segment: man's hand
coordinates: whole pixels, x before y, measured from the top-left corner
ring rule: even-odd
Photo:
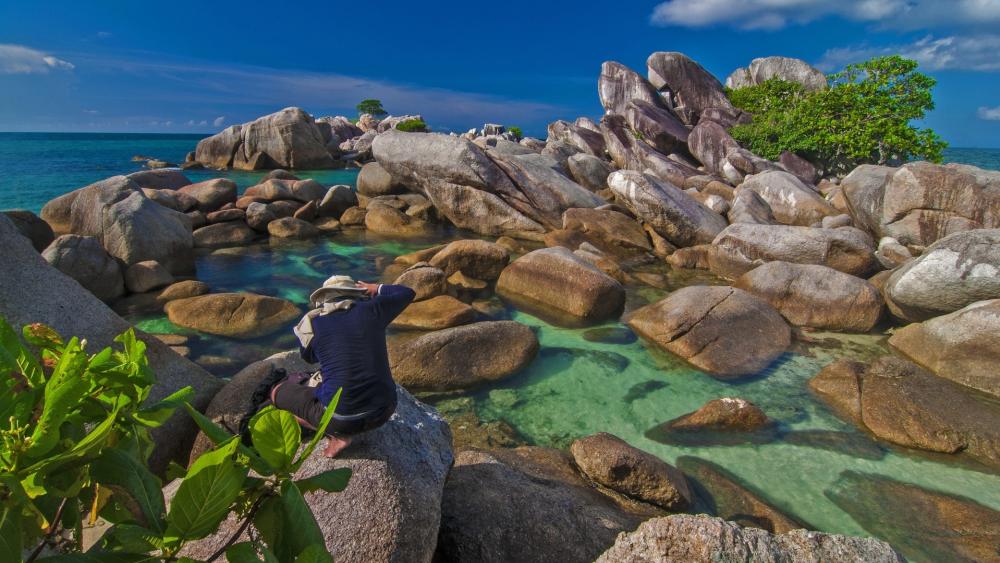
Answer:
[[[370,296],[373,297],[377,294],[379,284],[374,284],[358,281],[356,283],[356,287],[365,289]]]

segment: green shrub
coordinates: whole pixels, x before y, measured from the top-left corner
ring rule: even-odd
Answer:
[[[299,457],[300,429],[292,414],[269,407],[252,417],[249,427],[253,447],[249,447],[186,404],[193,392],[189,386],[155,403],[147,400],[155,379],[148,364],[145,346],[130,329],[115,339],[121,349],[106,348],[91,356],[86,351],[86,342],[73,337],[67,342],[49,327],[37,324],[23,327],[24,344],[10,325],[0,317],[0,492],[0,562],[35,561],[45,544],[54,545],[62,537],[59,530],[70,530],[73,540],[56,546],[72,554],[42,559],[53,562],[173,560],[185,543],[214,533],[232,512],[247,525],[252,522],[259,533],[259,542],[234,544],[244,525],[209,562],[225,554],[230,561],[258,561],[258,551],[271,561],[333,561],[325,550],[323,536],[301,494],[312,490],[341,491],[350,479],[350,469],[334,470],[295,482],[291,477],[317,445],[336,405],[336,398],[326,411],[321,428]],[[183,479],[167,511],[159,480],[146,466],[153,444],[148,431],[163,424],[182,405],[218,447],[199,457],[187,470],[174,465],[170,471]],[[95,546],[80,556],[83,524],[101,517],[112,525]]]
[[[428,129],[427,124],[421,119],[412,118],[402,121],[396,125],[396,129],[406,132],[426,132]]]
[[[376,99],[365,99],[356,106],[357,111],[361,114],[370,114],[375,117],[381,117],[389,114],[385,109],[384,109],[380,100]]]
[[[521,128],[517,126],[507,126],[506,129],[509,132],[517,139],[523,139],[523,133]]]
[[[734,105],[752,114],[753,123],[735,126],[730,132],[735,139],[758,155],[774,160],[785,149],[811,160],[827,173],[846,173],[861,164],[887,164],[922,158],[939,163],[945,143],[931,130],[914,127],[912,121],[921,119],[934,107],[931,90],[936,83],[934,79],[917,71],[917,62],[897,56],[886,56],[847,66],[844,71],[829,76],[829,88],[808,93],[799,85],[775,79],[756,85],[728,92]]]

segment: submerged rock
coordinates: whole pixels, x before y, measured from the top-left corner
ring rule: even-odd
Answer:
[[[533,360],[539,349],[537,337],[528,326],[512,321],[488,321],[464,325],[428,333],[412,339],[392,340],[389,346],[389,361],[394,378],[403,386],[416,391],[446,391],[469,388],[487,382],[500,380],[521,370]]]
[[[739,289],[719,286],[690,286],[674,292],[663,300],[636,310],[626,317],[627,325],[657,346],[686,360],[695,367],[715,377],[729,378],[758,373],[767,367],[784,352],[791,342],[791,331],[779,313],[764,301]]]
[[[637,500],[655,505],[673,512],[684,511],[691,503],[691,494],[684,475],[672,466],[653,455],[633,447],[616,436],[606,433],[599,433],[574,441],[570,448],[574,460],[584,475],[603,486]]]
[[[332,495],[321,491],[304,494],[305,500],[314,515],[326,541],[325,547],[338,562],[397,561],[403,563],[430,562],[434,553],[440,519],[445,480],[453,460],[450,429],[434,409],[416,400],[402,388],[397,387],[397,408],[391,419],[382,427],[355,437],[353,443],[336,459],[322,457],[322,447],[318,448],[294,476],[297,480],[334,469],[349,468],[352,473],[347,489]],[[210,404],[205,414],[235,432],[239,418],[250,408],[250,399],[256,386],[275,366],[291,373],[315,369],[300,360],[297,352],[285,352],[248,366],[233,378]],[[207,558],[219,548],[237,531],[240,521],[231,516],[208,538],[189,543],[183,553],[190,557]],[[237,541],[248,541],[245,533]]]
[[[164,308],[171,322],[180,326],[216,335],[245,339],[264,335],[286,327],[302,313],[296,306],[287,300],[249,293],[217,293],[171,301]]]
[[[727,397],[710,401],[697,410],[652,428],[645,433],[648,438],[661,443],[678,445],[701,446],[733,445],[751,443],[766,443],[774,441],[778,436],[776,424],[757,406],[743,399]]]
[[[842,563],[855,562],[878,563],[905,563],[904,559],[888,544],[876,539],[844,536],[797,530],[777,535],[751,528],[742,528],[734,523],[702,515],[674,515],[645,521],[635,532],[621,534],[613,547],[599,557],[596,563],[712,563],[726,561],[751,561],[755,563],[782,563],[787,562],[816,563]]]
[[[620,314],[625,302],[625,289],[621,284],[588,262],[561,246],[533,251],[517,259],[503,270],[497,282],[497,292],[503,297],[529,309],[563,316],[563,322],[597,322]]]

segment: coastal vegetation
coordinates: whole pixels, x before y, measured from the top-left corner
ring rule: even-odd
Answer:
[[[397,124],[395,128],[398,130],[406,132],[426,132],[428,129],[427,125],[422,119],[416,118],[407,119]]]
[[[357,104],[356,108],[359,114],[369,114],[375,117],[383,117],[389,114],[384,108],[381,101],[377,99],[366,99]]]
[[[895,55],[876,57],[864,62],[848,65],[844,70],[828,76],[828,88],[808,90],[801,84],[775,77],[758,84],[727,91],[734,105],[752,115],[752,122],[737,125],[730,130],[732,136],[751,151],[768,159],[777,160],[783,151],[789,151],[803,157],[829,172],[844,174],[863,164],[898,164],[913,160],[940,162],[942,151],[947,146],[932,129],[916,127],[913,122],[924,118],[934,107],[932,92],[936,79],[917,71],[918,62]]]
[[[313,452],[334,412],[336,397],[326,411],[319,431],[297,456],[301,443],[301,429],[292,415],[269,406],[248,420],[250,446],[224,430],[186,403],[195,392],[187,386],[156,402],[148,400],[156,378],[147,359],[146,346],[131,329],[115,338],[118,348],[108,347],[89,355],[86,341],[75,337],[67,341],[51,328],[38,323],[23,327],[23,343],[11,326],[0,316],[0,370],[13,376],[1,379],[0,411],[7,425],[0,430],[3,447],[0,464],[0,561],[21,561],[24,550],[31,550],[23,561],[146,560],[150,556],[173,561],[188,542],[216,533],[221,522],[231,515],[244,523],[207,562],[226,555],[230,561],[258,561],[258,552],[268,561],[332,562],[323,545],[323,536],[301,494],[312,491],[340,492],[348,485],[350,469],[336,469],[294,481],[291,476]],[[150,431],[162,425],[183,405],[217,447],[199,456],[187,469],[173,464],[166,473],[179,480],[167,507],[160,479],[149,470],[147,462],[153,447]],[[236,543],[251,520],[260,534],[257,541]],[[100,520],[108,524],[103,533],[86,540],[85,528],[93,528]],[[87,560],[70,556],[38,557],[52,551],[87,554]]]

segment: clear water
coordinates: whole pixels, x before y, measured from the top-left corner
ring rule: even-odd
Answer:
[[[866,359],[885,353],[884,335],[811,334],[810,343],[799,343],[762,376],[734,383],[718,381],[665,354],[650,350],[640,341],[613,344],[590,342],[583,337],[585,329],[557,328],[523,312],[507,311],[514,319],[534,327],[543,346],[537,359],[522,373],[455,398],[436,399],[441,407],[474,409],[482,421],[506,420],[530,443],[564,448],[578,437],[602,431],[610,432],[673,463],[680,456],[697,456],[717,463],[763,494],[774,505],[819,530],[861,535],[867,532],[824,495],[845,469],[878,474],[940,491],[963,495],[1000,511],[1000,475],[973,470],[967,466],[884,447],[872,447],[864,435],[832,414],[808,392],[805,382],[825,365],[838,357]],[[197,260],[198,277],[217,291],[245,290],[282,297],[304,306],[308,293],[331,273],[347,273],[358,279],[376,280],[395,256],[431,245],[435,240],[398,241],[354,231],[307,243],[264,243],[249,247],[202,253]],[[0,209],[19,207],[37,210],[52,197],[103,178],[140,169],[129,159],[136,153],[179,162],[198,140],[195,136],[107,135],[0,135],[0,164],[5,173],[0,189]],[[785,438],[768,444],[725,446],[677,446],[658,443],[645,436],[649,428],[696,409],[710,399],[736,395],[758,404],[779,423]],[[296,345],[289,329],[247,342],[198,334],[173,325],[161,314],[132,314],[127,318],[148,332],[187,334],[192,358],[220,376],[229,375],[250,362]],[[831,431],[868,446],[864,454],[824,447],[805,439],[808,431]],[[1000,150],[951,149],[947,159],[1000,169]],[[354,171],[320,171],[300,174],[325,184],[354,183]],[[629,287],[629,307],[640,306],[666,295],[660,289]],[[662,265],[658,268],[676,285],[700,281]],[[254,183],[261,173],[229,173],[243,188]],[[220,175],[214,171],[190,171],[188,176],[195,181]],[[907,553],[912,560],[928,560],[919,553]],[[463,236],[459,233],[445,233],[437,240]],[[607,323],[607,327],[624,328],[618,323]]]

